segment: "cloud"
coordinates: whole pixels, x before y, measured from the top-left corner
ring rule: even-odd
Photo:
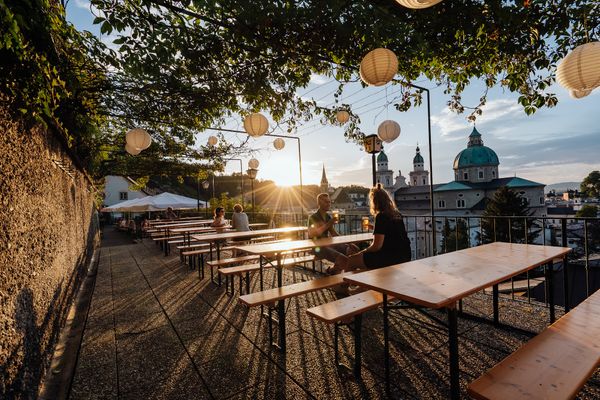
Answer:
[[[311,74],[310,80],[310,84],[311,83],[318,85],[321,85],[326,83],[330,81],[329,80],[326,76],[314,74]]]
[[[74,0],[74,3],[77,8],[88,10],[90,9],[90,1],[88,0]]]

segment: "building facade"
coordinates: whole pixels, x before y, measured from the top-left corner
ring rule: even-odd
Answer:
[[[134,180],[128,177],[107,175],[105,178],[104,185],[104,192],[103,207],[110,206],[125,201],[145,197],[149,194],[146,191],[140,190],[131,190],[130,187],[137,184]]]

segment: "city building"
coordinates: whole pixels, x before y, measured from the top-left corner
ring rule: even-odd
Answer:
[[[109,175],[105,177],[103,207],[111,206],[124,201],[131,200],[148,196],[150,194],[146,189],[142,190],[131,190],[131,186],[136,185],[138,183],[128,177]]]
[[[320,192],[323,193],[329,193],[330,189],[330,187],[329,183],[327,179],[324,165],[323,165],[321,182],[320,183]]]

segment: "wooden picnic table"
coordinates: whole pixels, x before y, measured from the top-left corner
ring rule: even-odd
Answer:
[[[158,229],[167,229],[192,226],[207,225],[211,224],[214,221],[211,219],[209,220],[199,220],[195,221],[179,222],[179,221],[172,223],[157,224],[153,226],[153,228]]]
[[[278,287],[282,287],[282,257],[283,253],[310,250],[319,247],[324,247],[342,244],[351,244],[373,240],[373,233],[363,233],[361,234],[344,235],[317,239],[308,239],[284,242],[255,244],[240,246],[236,246],[235,249],[260,256],[260,290],[263,291],[263,267],[268,263],[272,263],[273,256],[276,260],[277,280]],[[284,355],[286,351],[285,301],[285,298],[277,302],[279,345]]]
[[[419,306],[435,309],[446,309],[448,318],[451,398],[456,399],[460,397],[459,375],[457,305],[458,301],[482,289],[493,286],[494,322],[498,323],[498,284],[515,276],[542,265],[550,264],[546,271],[546,281],[549,287],[550,321],[554,322],[554,304],[552,278],[552,264],[555,259],[564,259],[570,248],[496,242],[476,247],[356,274],[343,278],[346,282],[383,293],[383,313],[386,389],[389,394],[390,386],[389,347],[388,296]],[[563,262],[563,272],[566,277],[566,263]]]

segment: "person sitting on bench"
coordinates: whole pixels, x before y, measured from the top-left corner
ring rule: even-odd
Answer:
[[[403,263],[411,260],[411,248],[402,217],[388,194],[380,183],[369,192],[371,214],[375,216],[374,237],[371,245],[367,248],[350,256],[341,255],[336,259],[335,264],[328,272],[333,274],[356,269],[373,269]]]

